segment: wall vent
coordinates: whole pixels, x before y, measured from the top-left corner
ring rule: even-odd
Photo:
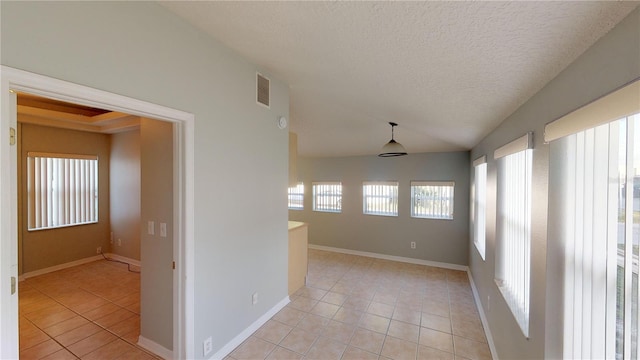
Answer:
[[[259,73],[257,73],[257,103],[266,106],[268,109],[270,106],[270,80]]]

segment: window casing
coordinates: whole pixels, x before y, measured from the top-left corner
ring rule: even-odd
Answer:
[[[288,208],[292,210],[304,210],[304,185],[301,181],[294,187],[288,187]]]
[[[453,219],[454,213],[454,194],[455,182],[416,181],[411,181],[411,217],[433,219]]]
[[[531,206],[531,188],[532,166],[531,133],[501,148],[496,151],[498,162],[498,195],[496,261],[496,282],[524,335],[528,338],[529,328],[530,281]]]
[[[340,182],[314,182],[312,185],[313,211],[339,213],[342,211],[342,186]]]
[[[472,192],[472,223],[473,239],[475,246],[484,261],[485,260],[486,236],[485,228],[486,224],[486,182],[487,170],[486,157],[484,156],[475,162],[474,171],[474,182]]]
[[[385,216],[398,216],[398,182],[363,182],[363,214]]]
[[[27,196],[28,230],[39,230],[78,225],[94,223],[98,222],[98,160],[97,156],[29,152],[27,156]]]

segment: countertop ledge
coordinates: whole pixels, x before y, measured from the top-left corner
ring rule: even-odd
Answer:
[[[308,225],[307,223],[296,221],[288,221],[288,230],[290,231]]]

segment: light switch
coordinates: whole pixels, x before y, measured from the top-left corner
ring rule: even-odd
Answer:
[[[148,221],[148,234],[151,235],[155,235],[155,225],[154,221]]]
[[[160,236],[163,237],[167,237],[167,224],[161,222],[160,225]]]

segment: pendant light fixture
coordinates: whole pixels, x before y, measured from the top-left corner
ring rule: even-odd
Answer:
[[[399,124],[393,122],[389,122],[392,128],[392,139],[388,143],[384,145],[379,155],[377,156],[382,157],[390,157],[403,156],[407,155],[406,149],[399,143],[394,140],[394,127]]]

